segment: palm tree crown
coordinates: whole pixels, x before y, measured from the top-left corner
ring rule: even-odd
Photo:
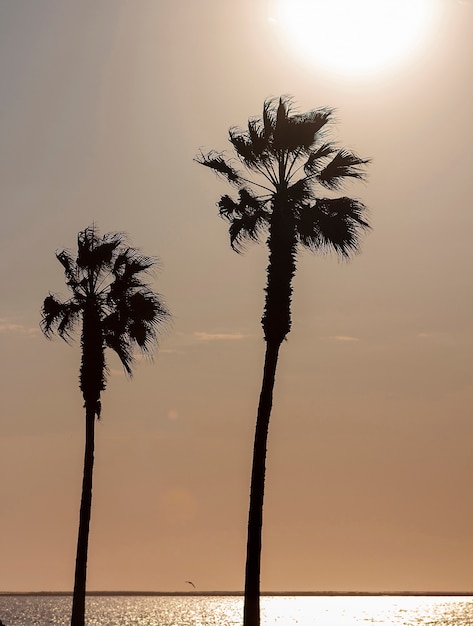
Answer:
[[[81,318],[82,330],[81,336],[82,358],[80,374],[80,386],[86,406],[94,410],[96,416],[100,418],[100,394],[106,387],[107,370],[104,351],[107,346],[115,351],[120,359],[127,374],[131,376],[134,359],[133,351],[136,347],[144,354],[150,355],[157,342],[158,327],[170,317],[159,295],[153,292],[143,277],[156,265],[156,260],[143,255],[137,250],[126,245],[126,237],[121,233],[110,233],[100,236],[93,224],[79,233],[77,242],[78,250],[76,259],[69,250],[59,250],[55,255],[63,266],[67,285],[72,294],[68,300],[63,302],[51,294],[43,301],[41,327],[46,336],[51,337],[55,332],[68,343]]]
[[[291,281],[295,271],[295,260],[298,244],[312,251],[333,251],[344,258],[359,250],[360,232],[370,228],[365,218],[366,208],[360,201],[346,197],[319,197],[318,189],[339,191],[347,179],[365,180],[365,166],[369,161],[346,149],[338,148],[334,142],[327,140],[327,131],[333,118],[333,110],[326,108],[315,109],[302,114],[293,111],[291,99],[287,97],[265,100],[262,118],[250,118],[247,129],[230,128],[229,137],[234,153],[246,172],[240,172],[224,154],[213,151],[199,156],[196,160],[222,176],[239,191],[236,200],[225,193],[218,202],[220,215],[230,222],[230,239],[232,247],[240,253],[248,242],[258,241],[263,233],[269,231],[268,245],[270,256],[265,312],[262,319],[266,338],[270,335],[281,341],[290,330],[290,317]]]

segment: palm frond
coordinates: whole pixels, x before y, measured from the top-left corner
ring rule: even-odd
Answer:
[[[243,187],[239,189],[239,201],[235,202],[230,196],[226,195],[222,196],[217,205],[219,208],[219,215],[229,221],[241,216],[248,212],[251,212],[263,210],[266,202],[255,195],[252,192],[249,188]]]
[[[268,224],[268,214],[263,211],[260,210],[256,211],[244,213],[240,217],[232,219],[229,229],[231,247],[238,253],[243,252],[246,248],[246,243],[258,242],[263,232],[266,231]]]
[[[265,228],[269,221],[270,214],[266,208],[266,201],[261,199],[256,196],[247,188],[241,188],[239,191],[239,201],[235,202],[229,195],[223,195],[218,204],[220,216],[230,222],[229,232],[230,236],[230,242],[233,249],[238,252],[242,252],[245,248],[245,242],[251,242],[258,241],[261,233]]]
[[[239,198],[240,200],[239,205],[240,211],[243,211],[249,209],[253,211],[258,211],[264,207],[265,202],[253,194],[251,190],[246,187],[244,187],[239,190]]]
[[[306,112],[293,115],[292,120],[297,124],[306,125],[315,134],[319,132],[324,126],[332,120],[334,112],[334,109],[330,107],[318,107],[320,108],[313,109]]]
[[[142,288],[141,290],[134,293],[129,299],[129,312],[131,320],[140,320],[150,325],[155,329],[157,325],[164,322],[168,319],[169,315],[166,308],[163,303],[161,296],[146,288]]]
[[[283,150],[290,153],[297,150],[308,151],[318,139],[323,128],[330,121],[332,117],[333,110],[329,108],[323,108],[315,109],[305,113],[291,115],[292,99],[287,98],[280,98],[275,118],[276,120],[273,135],[273,147],[277,150]]]
[[[229,139],[239,159],[248,169],[261,171],[262,165],[268,164],[271,160],[271,156],[268,151],[269,143],[266,139],[259,120],[250,120],[248,124],[248,131],[244,131],[237,127],[233,127],[229,129]]]
[[[53,295],[49,294],[45,299],[42,306],[40,326],[44,334],[49,337],[54,333],[55,329],[60,322],[62,315],[64,304]]]
[[[129,336],[131,341],[138,346],[142,354],[149,356],[152,356],[152,351],[157,342],[156,324],[151,320],[147,320],[138,318],[132,322],[129,327]]]
[[[134,362],[133,345],[137,346],[143,354],[151,355],[153,347],[157,345],[158,331],[170,318],[169,312],[162,301],[162,297],[148,289],[144,287],[127,297],[126,302],[122,301],[118,307],[103,320],[104,338],[106,345],[116,352],[128,375],[132,376],[132,366]]]
[[[143,255],[138,249],[127,247],[119,252],[115,258],[112,273],[115,275],[128,276],[132,276],[142,272],[147,273],[155,266],[157,265],[157,259]]]
[[[289,111],[289,104],[287,100],[281,97],[278,104],[275,117],[275,122],[273,132],[273,147],[277,150],[286,150],[291,140],[290,134]]]
[[[125,267],[125,271],[127,274],[134,275],[140,273],[147,273],[157,264],[157,260],[151,257],[147,257],[140,254],[137,251],[130,260]]]
[[[276,121],[274,113],[275,103],[275,99],[268,99],[264,102],[263,109],[262,120],[264,132],[265,139],[269,142],[273,134]]]
[[[98,234],[97,236],[95,225],[93,224],[78,233],[77,240],[77,247],[78,251],[77,258],[77,267],[84,268],[89,266],[89,258],[92,250],[98,245],[99,241]]]
[[[212,151],[205,156],[202,152],[200,156],[195,158],[195,161],[213,170],[218,174],[221,175],[231,183],[237,185],[241,183],[241,177],[237,170],[230,166],[225,160],[222,153]]]
[[[328,189],[333,190],[337,190],[341,188],[345,182],[345,178],[352,178],[365,181],[366,177],[365,167],[370,161],[370,159],[362,159],[350,151],[345,149],[340,149],[331,161],[317,174],[316,178],[319,183]]]
[[[119,311],[115,309],[108,315],[102,321],[103,334],[105,345],[116,353],[120,360],[128,376],[132,377],[132,366],[134,362],[133,352],[130,340],[128,334],[128,321],[126,316],[121,315]]]
[[[105,299],[109,307],[120,311],[124,320],[130,317],[130,300],[136,292],[148,288],[145,277],[158,262],[156,258],[145,256],[141,254],[138,250],[131,248],[127,248],[118,255],[112,270],[113,280],[108,284],[104,294]]]
[[[119,335],[109,335],[105,336],[105,342],[108,348],[112,349],[118,356],[127,375],[131,378],[133,375],[133,367],[135,360],[131,343],[127,334],[123,334]]]
[[[72,335],[75,330],[80,319],[81,309],[80,305],[79,305],[74,302],[70,302],[69,306],[65,310],[61,321],[57,327],[57,332],[59,336],[67,342],[68,342],[72,339]]]
[[[310,149],[318,139],[320,132],[326,124],[330,121],[332,112],[330,109],[319,109],[308,113],[295,116],[289,119],[289,132],[290,140],[287,146],[287,150],[294,150],[300,148],[306,151]]]
[[[56,251],[56,257],[63,267],[66,279],[68,284],[73,291],[77,283],[77,266],[74,258],[72,254],[69,250],[64,249]]]
[[[332,199],[317,199],[314,204],[304,206],[299,214],[297,230],[300,243],[313,251],[334,252],[346,258],[358,251],[361,237],[363,233],[371,228],[366,218],[367,210],[364,204],[357,200],[346,197]]]
[[[229,139],[238,156],[246,165],[251,166],[257,161],[258,157],[255,153],[253,144],[247,133],[236,127],[229,128]]]
[[[329,142],[325,142],[313,150],[311,150],[304,166],[304,170],[306,174],[313,174],[318,173],[322,169],[322,165],[326,159],[334,154],[337,150],[333,143]]]
[[[264,125],[261,119],[255,118],[248,121],[248,135],[252,145],[253,149],[253,153],[257,158],[262,158],[268,148],[269,144],[269,137],[266,136]]]
[[[71,300],[64,302],[60,301],[55,295],[49,294],[45,299],[42,306],[41,313],[40,327],[45,336],[50,338],[56,333],[64,340],[69,343],[76,326],[80,313],[78,305]]]
[[[288,187],[287,192],[287,198],[289,202],[292,209],[295,209],[306,201],[309,200],[312,194],[310,187],[310,181],[306,178],[301,178],[295,182],[295,183]]]
[[[239,207],[239,203],[235,202],[228,194],[224,194],[220,199],[217,204],[219,211],[219,215],[225,219],[229,220],[233,219],[233,217],[238,211]]]
[[[99,272],[101,268],[111,268],[116,251],[123,243],[123,233],[108,233],[100,238],[94,226],[90,226],[80,233],[78,237],[78,245],[77,266],[82,269],[93,272]]]

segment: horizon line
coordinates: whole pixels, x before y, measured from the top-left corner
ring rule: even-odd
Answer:
[[[285,591],[267,591],[261,592],[261,596],[346,596],[447,596],[473,596],[473,591],[448,591],[444,590],[434,591],[395,591],[391,590],[377,591],[338,591],[334,590],[320,591],[298,591],[289,590]],[[244,596],[244,591],[219,591],[215,590],[203,591],[198,590],[192,591],[106,591],[94,591],[86,591],[87,596],[177,596]],[[0,591],[0,596],[73,596],[73,591]]]

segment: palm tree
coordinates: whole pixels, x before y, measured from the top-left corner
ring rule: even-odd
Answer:
[[[269,256],[265,302],[262,324],[266,348],[263,377],[256,422],[251,480],[245,577],[244,626],[260,626],[260,579],[261,543],[267,438],[279,349],[291,328],[292,280],[296,270],[297,253],[300,246],[314,252],[334,252],[343,258],[348,258],[359,249],[361,232],[370,228],[366,218],[366,207],[358,200],[346,197],[320,197],[316,189],[339,190],[347,179],[364,180],[367,161],[327,140],[326,133],[333,116],[333,110],[326,108],[317,109],[301,114],[294,112],[290,97],[265,100],[262,118],[250,118],[247,129],[229,128],[229,139],[235,155],[245,171],[239,171],[225,154],[213,151],[197,156],[196,161],[210,168],[234,186],[239,193],[236,200],[227,195],[222,196],[217,205],[221,216],[228,220],[231,246],[238,252],[243,251],[247,242],[258,241],[265,232]]]
[[[71,626],[84,626],[88,543],[91,509],[94,454],[94,436],[95,418],[99,419],[101,412],[101,392],[105,390],[108,372],[105,357],[105,348],[111,348],[118,356],[127,374],[131,377],[134,360],[133,350],[137,347],[144,355],[151,355],[160,327],[170,316],[160,296],[153,292],[144,278],[156,264],[156,260],[142,255],[139,251],[126,245],[125,236],[121,233],[110,233],[100,236],[93,224],[78,234],[78,253],[75,259],[69,250],[56,251],[56,257],[63,266],[67,285],[72,295],[67,301],[61,301],[53,294],[47,295],[42,307],[41,329],[49,339],[55,332],[68,343],[81,320],[81,348],[80,387],[84,401],[86,428],[84,466],[76,560]]]

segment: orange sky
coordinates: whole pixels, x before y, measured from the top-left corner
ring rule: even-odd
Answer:
[[[142,590],[188,590],[185,580],[194,580],[198,590],[238,590],[243,586],[250,459],[264,347],[260,325],[266,262],[265,247],[253,247],[242,257],[230,251],[226,224],[218,218],[215,201],[229,189],[192,160],[199,149],[227,149],[227,128],[260,113],[265,97],[292,94],[302,111],[325,105],[337,107],[336,138],[362,156],[373,158],[368,184],[348,189],[370,206],[373,229],[352,264],[301,253],[295,284],[293,329],[281,351],[269,441],[262,577],[262,590],[473,590],[473,518],[472,249],[473,4],[442,0],[441,17],[411,57],[374,75],[343,76],[300,58],[275,17],[275,0],[125,1],[18,0],[0,3],[0,184],[2,203],[0,262],[0,351],[2,364],[0,430],[0,591],[69,590],[72,584],[82,467],[84,419],[78,386],[79,347],[43,339],[38,328],[40,306],[48,291],[66,293],[55,248],[74,245],[77,232],[95,220],[102,231],[125,230],[135,245],[162,258],[156,285],[175,317],[153,364],[141,362],[131,383],[113,358],[98,431],[88,575],[89,589]]]

